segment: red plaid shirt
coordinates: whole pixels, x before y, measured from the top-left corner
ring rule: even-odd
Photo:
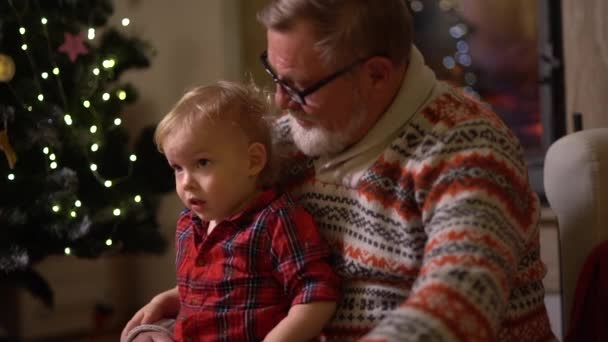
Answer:
[[[174,339],[178,341],[261,341],[269,331],[285,317],[292,305],[317,301],[337,301],[339,294],[339,279],[330,266],[328,246],[319,233],[312,217],[287,195],[277,195],[272,189],[262,193],[249,208],[221,222],[207,235],[207,223],[200,220],[190,210],[184,210],[178,219],[176,235],[176,254],[177,280],[181,305],[174,332]]]

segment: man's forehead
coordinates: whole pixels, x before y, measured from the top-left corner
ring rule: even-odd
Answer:
[[[268,31],[268,45],[267,49],[268,57],[268,61],[272,69],[282,77],[287,77],[296,76],[300,77],[315,76],[316,71],[323,71],[323,66],[321,63],[320,54],[315,48],[315,42],[311,33],[307,30],[291,30],[287,32]]]

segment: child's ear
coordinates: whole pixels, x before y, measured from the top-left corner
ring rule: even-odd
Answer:
[[[262,171],[267,163],[268,159],[266,148],[264,145],[258,142],[250,143],[248,150],[249,168],[248,172],[250,176],[258,176]]]

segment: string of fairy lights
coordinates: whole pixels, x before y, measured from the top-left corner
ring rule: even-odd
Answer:
[[[457,20],[457,22],[449,27],[448,34],[454,41],[454,51],[451,55],[447,55],[442,58],[442,66],[449,71],[459,68],[463,69],[463,84],[461,85],[464,92],[479,99],[479,94],[475,88],[478,78],[472,68],[472,58],[470,54],[470,49],[469,44],[465,39],[470,30],[469,26],[461,20]],[[441,11],[452,15],[457,18],[460,18],[456,13],[459,6],[459,0],[438,0],[431,3],[438,6]],[[422,12],[425,8],[425,3],[429,4],[429,1],[415,0],[409,0],[409,5],[414,14]]]
[[[29,65],[38,77],[34,77],[35,92],[29,101],[38,101],[40,105],[45,103],[45,96],[43,90],[42,82],[51,81],[54,77],[64,108],[68,108],[66,97],[62,86],[61,71],[58,62],[54,60],[49,39],[48,28],[53,23],[45,17],[41,17],[42,32],[47,41],[47,48],[51,70],[39,70],[31,53],[28,36],[29,30],[22,22],[20,14],[13,5],[14,12],[19,24],[18,33],[21,40],[21,50],[29,62]],[[127,173],[125,176],[113,179],[106,179],[99,171],[100,167],[94,160],[95,153],[99,151],[103,144],[100,138],[100,132],[103,128],[100,123],[90,125],[88,131],[92,142],[88,148],[90,152],[85,154],[89,164],[89,169],[96,180],[106,188],[111,188],[131,176],[137,158],[136,154],[130,154]],[[78,217],[79,209],[86,205],[77,197],[70,206],[64,209],[60,203],[50,203],[49,208],[54,214],[67,216],[74,219]],[[90,71],[94,77],[101,77],[106,73],[110,73],[119,63],[113,56],[101,58],[99,65],[90,65]],[[57,170],[60,166],[59,152],[53,150],[53,146],[44,146],[41,150],[48,162],[46,171]],[[28,104],[28,100],[19,96],[15,90],[11,88],[10,81],[15,70],[9,70],[10,76],[6,82],[12,93],[24,110],[30,112],[34,109],[32,105]],[[105,92],[101,94],[101,101],[108,101],[114,96],[121,101],[127,100],[128,93],[122,89],[118,89],[115,93]],[[66,111],[63,116],[63,124],[69,127],[74,125],[78,119]],[[122,203],[112,208],[112,215],[119,217],[125,213],[127,204]],[[92,105],[92,98],[82,98],[81,105],[95,115]],[[96,37],[96,29],[91,27],[86,30],[86,37],[91,43]],[[10,182],[14,182],[18,176],[11,165],[7,178]],[[142,197],[139,193],[131,196],[130,204],[138,204],[142,202]],[[122,123],[121,117],[117,114],[112,123],[114,127],[119,127]],[[76,51],[76,58],[79,53],[89,52],[81,41],[81,46]],[[122,18],[121,25],[125,28],[129,26],[131,22],[129,18]],[[110,234],[104,244],[109,247],[114,244]],[[6,65],[14,67],[15,63],[10,60],[10,56],[1,56],[9,59]],[[65,256],[72,253],[70,246],[66,246],[64,250]],[[8,130],[7,122],[4,129]],[[66,51],[71,54],[74,51]],[[66,43],[68,38],[66,32]],[[96,92],[96,88],[91,93]]]

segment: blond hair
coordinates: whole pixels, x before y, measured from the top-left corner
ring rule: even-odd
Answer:
[[[389,58],[394,64],[399,65],[408,61],[413,39],[413,28],[411,16],[403,0],[384,0],[378,1],[362,0],[272,0],[257,15],[258,21],[268,29],[287,33],[298,21],[303,20],[309,23],[316,31],[316,40],[315,48],[321,53],[321,57],[327,65],[336,65],[350,60],[375,56],[384,56]]]
[[[227,81],[219,81],[210,85],[196,87],[186,93],[182,97],[157,125],[154,135],[154,141],[158,149],[162,154],[165,139],[177,130],[184,129],[194,129],[202,123],[215,121],[228,122],[237,126],[246,136],[250,143],[257,142],[265,146],[267,154],[267,162],[258,179],[259,185],[264,188],[273,185],[276,179],[278,164],[275,157],[271,123],[273,119],[271,102],[268,96],[252,83],[244,84]]]

